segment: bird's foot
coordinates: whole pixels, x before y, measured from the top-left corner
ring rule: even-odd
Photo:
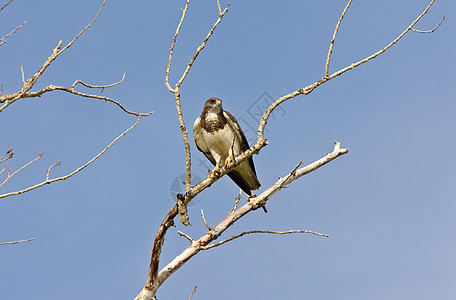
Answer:
[[[231,152],[228,157],[227,157],[225,161],[225,165],[227,168],[231,168],[235,162],[235,159],[233,154],[232,156]]]

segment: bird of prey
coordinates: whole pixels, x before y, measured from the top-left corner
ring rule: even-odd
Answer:
[[[204,153],[204,154],[215,167],[211,172],[212,176],[224,165],[231,166],[234,161],[234,157],[240,154],[250,148],[246,138],[235,117],[228,112],[222,109],[222,102],[219,98],[212,97],[206,101],[201,115],[195,120],[193,130],[193,136],[198,150]],[[252,196],[251,190],[257,190],[261,185],[257,178],[252,156],[237,166],[227,174],[247,195]]]

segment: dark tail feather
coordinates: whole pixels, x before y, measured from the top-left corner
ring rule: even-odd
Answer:
[[[232,171],[226,174],[248,195],[251,196],[252,194],[248,184],[247,184],[239,174],[239,173],[235,171]]]

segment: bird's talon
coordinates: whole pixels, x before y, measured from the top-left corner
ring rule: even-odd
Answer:
[[[234,158],[234,156],[230,155],[226,158],[225,162],[225,166],[228,168],[231,168],[233,165],[235,161]]]

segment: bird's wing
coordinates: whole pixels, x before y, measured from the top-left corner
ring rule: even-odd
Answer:
[[[196,145],[199,151],[203,152],[203,153],[210,161],[213,165],[216,165],[216,162],[214,158],[209,150],[204,138],[202,131],[201,122],[201,117],[199,117],[195,120],[193,128],[193,137]]]
[[[245,161],[228,173],[228,176],[245,192],[249,195],[251,195],[250,190],[254,190],[258,189],[261,185],[257,178],[252,156]],[[228,112],[224,111],[224,115],[227,121],[227,123],[233,131],[237,136],[240,142],[240,146],[242,153],[250,148],[247,140],[240,126],[235,117]]]
[[[235,134],[236,134],[241,145],[240,146],[242,152],[243,152],[249,149],[250,147],[246,138],[239,124],[234,116],[232,115],[227,111],[223,111],[223,113],[227,121],[227,122],[233,130]],[[256,177],[256,173],[252,157],[251,156],[248,160],[249,164],[255,175]]]

